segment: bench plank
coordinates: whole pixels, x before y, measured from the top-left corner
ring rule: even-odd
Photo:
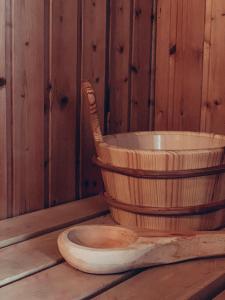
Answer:
[[[140,273],[132,278],[98,296],[96,299],[101,300],[105,299],[109,300],[122,299],[124,300],[139,299],[145,300],[150,299],[165,299],[170,300],[179,299],[210,299],[218,293],[225,285],[225,258],[218,258],[216,259],[205,259],[170,265],[152,268]]]
[[[61,256],[58,251],[57,244],[57,238],[60,232],[61,232],[65,229],[63,229],[38,237],[4,248],[0,249],[0,287],[13,282],[17,280],[40,271],[46,269],[59,263],[63,261]],[[110,216],[108,215],[89,220],[81,224],[112,224],[113,222]]]
[[[33,300],[59,300],[64,299],[68,300],[77,299],[83,299],[94,295],[117,284],[133,275],[134,271],[116,275],[93,275],[81,272],[71,267],[67,263],[63,263],[56,266],[6,286],[0,289],[0,299],[9,300],[15,300],[13,299],[22,300],[26,299]]]
[[[67,204],[61,205],[51,208],[38,211],[20,216],[0,221],[0,248],[8,246],[28,239],[42,234],[46,233],[90,219],[104,214],[108,211],[107,205],[105,203],[102,195],[96,196],[72,202]]]

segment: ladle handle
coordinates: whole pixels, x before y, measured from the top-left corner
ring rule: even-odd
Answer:
[[[94,90],[90,82],[83,82],[82,85],[82,93],[89,107],[90,117],[90,123],[93,136],[94,140],[96,145],[101,142],[103,142],[103,138],[101,130],[99,118],[96,101],[96,98]]]

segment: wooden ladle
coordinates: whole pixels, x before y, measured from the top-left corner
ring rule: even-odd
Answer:
[[[225,232],[208,232],[177,235],[164,236],[156,237],[154,233],[149,231],[133,230],[119,226],[99,225],[81,225],[70,228],[61,233],[58,238],[58,244],[59,250],[62,255],[69,264],[78,269],[85,272],[97,274],[109,274],[122,272],[133,269],[156,265],[168,264],[191,259],[214,256],[221,256],[225,255]]]

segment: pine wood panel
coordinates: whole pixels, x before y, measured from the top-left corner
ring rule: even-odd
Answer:
[[[151,67],[152,31],[152,23],[153,1],[134,0],[134,5],[132,19],[133,23],[132,46],[131,71],[131,87],[130,104],[131,108],[130,115],[130,131],[149,130],[150,114],[150,108],[152,108],[150,105],[150,71]],[[143,39],[143,29],[145,30]]]
[[[198,131],[200,128],[200,115],[201,99],[202,77],[203,44],[204,30],[205,8],[205,0],[186,0],[178,1],[174,0],[168,1],[158,0],[157,33],[156,68],[156,104],[155,125],[156,129],[177,130],[194,130]]]
[[[98,276],[85,273],[76,270],[64,263],[36,274],[4,287],[0,288],[0,297],[5,300],[14,299],[22,300],[27,299],[33,300],[44,299],[48,300],[73,299],[90,299],[90,298],[103,290],[109,289],[110,287],[123,281],[130,277],[134,273],[124,273],[116,275],[108,275]]]
[[[0,219],[7,218],[7,131],[6,127],[7,123],[7,115],[6,92],[6,59],[5,55],[6,49],[6,30],[5,25],[6,21],[5,0],[0,0],[0,58],[1,56],[0,63],[0,120],[0,134],[1,138],[0,147]]]
[[[43,207],[44,191],[44,83],[43,79],[44,75],[44,1],[36,0],[32,1],[28,0],[12,0],[12,36],[13,40],[12,59],[12,103],[13,125],[13,140],[12,144],[13,148],[13,214],[16,215],[29,211],[39,209]]]
[[[7,138],[6,142],[7,160],[7,199],[6,197],[7,205],[7,216],[12,218],[13,214],[12,206],[13,200],[13,191],[12,187],[13,179],[13,158],[12,135],[13,121],[12,116],[12,42],[13,44],[12,37],[12,1],[5,1],[5,19],[6,23],[5,28],[5,57],[6,87],[6,116],[5,114],[6,122],[6,132]]]
[[[225,1],[216,1],[206,0],[207,7],[205,29],[204,52],[204,76],[202,96],[202,107],[201,126],[201,130],[210,132],[225,133],[225,123],[224,119],[225,113],[225,95],[224,78],[225,74],[224,67],[225,63],[224,50],[225,44],[224,35],[225,19],[224,15],[225,11]]]
[[[63,260],[58,250],[57,244],[57,240],[58,236],[65,228],[55,231],[51,233],[43,235],[39,237],[28,240],[12,246],[0,249],[0,287],[18,280],[51,267],[58,264],[62,262]],[[113,224],[112,218],[108,215],[89,220],[81,224]],[[20,262],[18,265],[18,256],[20,258]]]
[[[80,272],[63,263],[55,245],[57,235],[62,230],[59,230],[0,250],[0,262],[1,270],[0,281],[2,285],[9,284],[0,288],[0,298],[5,299],[59,299],[63,298],[70,299],[89,299],[95,297],[94,299],[149,299],[149,297],[153,299],[210,299],[216,295],[223,289],[225,281],[225,258],[220,258],[214,259],[214,258],[188,262],[148,269],[146,270],[113,275],[92,275]],[[48,214],[43,210],[42,212],[51,225],[51,218],[55,219],[55,211],[60,207],[55,207],[48,210]],[[109,224],[111,221],[107,216],[89,220],[87,223],[105,223]],[[31,217],[24,230],[32,224],[32,216],[40,211],[26,215]],[[71,211],[71,203],[62,206],[68,207],[68,211]],[[14,218],[14,221],[24,218],[25,216]],[[83,200],[79,203],[83,203],[87,200]],[[20,255],[20,259],[18,262],[18,255]],[[92,207],[89,202],[89,207]]]
[[[49,72],[50,68],[50,46],[49,42],[50,38],[50,1],[45,1],[44,4],[44,25],[45,29],[44,36],[44,205],[45,207],[49,207],[49,133],[50,101],[50,76]]]
[[[107,38],[107,0],[86,0],[81,2],[83,3],[82,11],[82,80],[88,80],[94,84],[98,108],[100,112],[100,122],[102,130],[104,130],[105,107],[106,79],[106,60]],[[80,131],[80,196],[84,197],[98,193],[102,188],[102,183],[99,170],[92,164],[91,159],[95,151],[94,144],[89,124],[89,110],[84,99],[82,99],[81,106]]]
[[[123,132],[129,130],[129,109],[130,105],[129,101],[130,95],[130,67],[131,51],[130,47],[131,43],[131,36],[132,20],[131,16],[132,12],[132,1],[120,0],[116,1],[110,1],[110,61],[109,65],[110,71],[109,77],[110,99],[109,132],[113,133],[118,132]]]
[[[90,218],[96,217],[100,215],[105,214],[108,210],[106,205],[101,196],[94,196],[96,197],[87,198],[79,201],[75,201],[67,204],[62,205],[52,208],[42,210],[21,216],[0,221],[0,225],[1,229],[0,234],[0,248],[8,246],[51,231],[84,221]]]
[[[152,299],[165,299],[170,300],[179,299],[211,299],[224,287],[225,281],[225,258],[213,259],[201,260],[150,269],[137,275],[104,293],[95,298],[99,300],[105,299],[109,300],[118,299],[128,300],[133,299],[141,299],[145,300]]]
[[[102,187],[98,172],[92,166],[90,158],[94,152],[87,111],[80,96],[80,81],[91,80],[96,90],[102,128],[112,133],[133,130],[145,130],[151,127],[155,116],[155,129],[198,130],[224,133],[224,96],[223,71],[225,62],[223,53],[224,43],[223,33],[225,8],[223,0],[157,0],[156,29],[151,22],[153,12],[154,1],[134,0],[130,1],[124,0],[113,1],[99,0],[38,1],[20,0],[1,0],[0,52],[2,59],[0,63],[0,76],[6,77],[7,85],[0,88],[0,132],[2,139],[0,146],[0,218],[15,215],[82,197],[98,193]],[[156,59],[154,52],[156,42]]]
[[[76,70],[77,62],[77,38],[78,22],[77,18],[78,14],[78,1],[68,0],[69,1],[57,0],[51,2],[51,17],[50,34],[51,38],[50,53],[50,80],[51,84],[50,115],[50,146],[49,155],[50,159],[49,166],[49,203],[52,205],[74,200],[76,195],[75,184],[75,176],[76,160],[75,156],[76,144],[76,123],[77,89],[78,91]]]

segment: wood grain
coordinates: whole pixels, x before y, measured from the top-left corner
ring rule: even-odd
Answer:
[[[42,208],[44,204],[44,105],[44,83],[43,79],[44,75],[44,1],[34,0],[35,1],[23,0],[12,0],[12,37],[13,41],[12,62],[12,103],[13,125],[13,140],[12,144],[13,148],[13,215],[16,215]]]
[[[8,283],[16,279],[22,279],[0,289],[0,298],[7,299],[45,299],[60,299],[63,297],[67,299],[78,299],[91,298],[97,295],[95,299],[136,299],[140,297],[143,299],[155,299],[159,298],[174,299],[205,299],[214,297],[223,289],[225,281],[225,258],[201,260],[161,267],[153,268],[147,270],[137,275],[132,272],[116,275],[98,276],[85,274],[69,267],[67,264],[61,264],[61,259],[54,245],[57,231],[49,234],[5,248],[0,250],[1,280],[9,280]],[[107,217],[102,217],[97,220],[92,220],[89,222],[108,222]],[[48,218],[51,218],[51,213],[57,209],[57,207],[48,210]],[[71,212],[70,203],[60,207],[67,206]],[[18,253],[21,255],[21,260],[16,259]],[[14,220],[25,217],[25,216],[15,218]],[[47,266],[48,270],[42,270]],[[9,265],[7,261],[11,262]],[[52,266],[59,263],[59,265]]]
[[[13,138],[12,140],[13,129],[12,131],[13,126],[12,103],[12,42],[13,44],[12,35],[12,1],[5,1],[5,19],[6,23],[5,30],[5,46],[6,50],[5,55],[6,62],[5,66],[6,78],[6,124],[7,139],[6,143],[7,151],[7,199],[6,197],[7,205],[7,217],[12,217],[13,213],[13,208],[12,210],[13,202],[13,145]]]
[[[218,293],[218,291],[224,288],[225,280],[225,258],[219,259],[211,259],[194,261],[168,266],[153,268],[139,274],[104,293],[94,298],[99,300],[104,299],[110,300],[119,298],[125,300],[135,299],[139,298],[144,300],[151,299],[166,299],[170,300],[177,299],[210,299]]]
[[[102,136],[98,119],[98,113],[93,89],[90,83],[84,83],[82,89],[90,111],[90,123],[98,157],[93,161],[101,168],[105,189],[107,195],[106,199],[111,209],[112,216],[117,223],[126,226],[136,226],[165,231],[185,231],[208,230],[217,229],[225,225],[224,208],[225,191],[224,187],[224,156],[225,136],[220,135],[182,131],[163,131],[124,133]]]
[[[82,12],[82,80],[89,81],[94,85],[96,96],[99,113],[101,129],[104,130],[105,106],[106,80],[106,65],[107,33],[107,4],[106,0],[86,0],[82,2],[83,7]],[[81,107],[80,130],[80,197],[86,197],[90,195],[97,194],[102,188],[102,183],[99,170],[92,164],[91,160],[92,156],[95,151],[91,132],[89,124],[89,109],[84,99],[82,97]]]
[[[50,37],[50,1],[45,1],[44,4],[44,25],[45,29],[44,36],[44,205],[45,207],[49,207],[49,155],[49,134],[50,106],[50,71],[49,73],[50,67],[50,41],[49,43]]]
[[[225,62],[223,50],[225,46],[224,35],[225,17],[224,19],[225,5],[224,1],[214,1],[206,0],[207,7],[206,14],[204,45],[204,65],[202,99],[201,130],[210,132],[225,133],[225,124],[224,120],[225,108],[225,102],[224,93],[225,91],[223,82],[224,74],[224,66]]]
[[[150,232],[144,237],[145,231],[142,233],[140,228],[138,235],[137,231],[128,229],[120,226],[96,225],[77,225],[62,232],[59,236],[57,242],[60,253],[68,263],[75,268],[84,272],[95,274],[115,274],[131,270],[154,266],[174,263],[193,259],[211,257],[220,257],[224,255],[225,249],[225,235],[224,231],[216,232],[215,231],[178,236],[152,237]]]
[[[168,50],[171,44],[175,45],[174,44],[174,34],[172,36],[172,32],[174,33],[174,24],[171,16],[172,4],[177,2],[158,0],[157,7],[157,13],[156,17],[157,19],[156,24],[157,28],[156,43],[156,53],[155,92],[155,122],[154,127],[159,130],[162,130],[163,128],[168,129],[169,123],[168,125],[169,119],[168,115],[169,113],[169,107],[168,103],[169,93],[169,87],[170,83],[169,78],[169,71],[173,72],[174,66],[174,56],[168,56]]]
[[[156,98],[155,129],[178,130],[194,130],[199,131],[200,125],[201,92],[202,86],[202,72],[203,44],[204,30],[205,8],[205,0],[191,1],[184,0],[180,1],[159,1],[158,6],[156,65]]]
[[[153,1],[147,1],[135,0],[134,3],[133,12],[132,19],[133,17],[132,47],[131,70],[131,78],[130,111],[130,130],[133,131],[144,130],[148,130],[149,126],[150,118],[150,71],[151,67],[152,29],[152,21]],[[143,37],[143,28],[145,29],[144,38]]]
[[[65,263],[63,263],[39,273],[4,287],[0,288],[0,298],[6,300],[15,299],[21,300],[28,299],[33,300],[44,299],[48,300],[72,299],[79,299],[90,298],[100,292],[109,288],[114,285],[118,284],[130,277],[134,273],[124,273],[117,275],[111,275],[99,276],[87,274],[78,271],[69,266]],[[47,279],[47,285],[46,282],[46,277]]]
[[[76,75],[78,40],[77,41],[78,19],[78,1],[68,0],[69,1],[57,0],[51,2],[51,26],[50,32],[51,37],[50,56],[51,61],[50,66],[51,97],[50,112],[50,146],[49,155],[50,159],[49,166],[49,200],[50,206],[64,202],[71,201],[76,197],[77,192],[75,188],[75,181],[78,180],[75,176],[76,161],[75,152],[77,146],[76,141],[76,130],[77,98],[77,92],[79,88],[77,85],[77,73]]]
[[[7,115],[6,92],[6,59],[5,55],[6,49],[6,30],[5,25],[6,21],[5,0],[0,0],[0,58],[1,56],[0,63],[0,116],[1,114],[0,121],[0,134],[1,138],[0,149],[0,219],[6,218],[8,214],[7,207],[7,159]]]
[[[224,42],[223,34],[225,6],[222,0],[158,0],[156,12],[156,1],[126,0],[111,1],[101,0],[69,1],[19,0],[1,0],[0,52],[2,59],[0,65],[0,77],[6,78],[6,86],[0,87],[0,130],[2,141],[0,148],[0,177],[1,181],[0,198],[0,219],[69,201],[76,198],[98,193],[102,189],[99,174],[91,164],[91,159],[94,149],[88,124],[88,114],[80,94],[80,81],[89,79],[95,87],[102,129],[112,133],[132,130],[145,130],[154,128],[162,130],[197,130],[224,133],[224,58],[223,54]]]
[[[110,71],[109,79],[110,97],[110,105],[109,128],[109,132],[114,133],[127,131],[129,127],[129,118],[130,78],[130,63],[131,55],[130,51],[131,39],[131,31],[132,25],[131,20],[132,8],[132,1],[120,0],[115,1],[111,1],[110,12],[110,61],[109,65]]]
[[[73,202],[66,204],[61,205],[53,208],[42,210],[21,216],[0,221],[0,225],[1,229],[0,234],[0,248],[8,246],[51,231],[83,221],[87,219],[95,217],[106,213],[108,209],[106,205],[101,196],[95,196],[87,199]]]
[[[51,267],[62,262],[64,260],[59,253],[57,245],[57,238],[60,233],[67,228],[64,228],[44,235],[42,235],[39,237],[28,240],[12,246],[0,249],[0,267],[1,271],[0,276],[0,287],[18,280]],[[113,223],[112,219],[108,215],[89,220],[90,221],[82,222],[82,224],[109,224]],[[18,256],[20,259],[20,263],[18,263]],[[51,211],[48,213],[51,214]]]

